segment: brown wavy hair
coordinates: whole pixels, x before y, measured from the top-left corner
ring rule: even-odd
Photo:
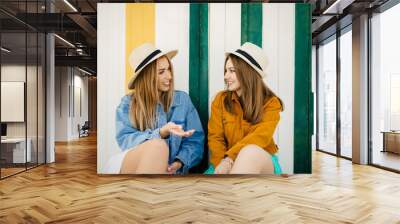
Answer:
[[[142,70],[135,80],[133,84],[133,91],[131,96],[130,113],[130,119],[133,127],[141,131],[148,129],[154,129],[156,124],[156,111],[157,103],[160,102],[163,106],[164,111],[167,112],[169,109],[172,102],[174,90],[173,79],[173,71],[172,64],[168,58],[164,56],[168,60],[169,64],[172,78],[171,79],[171,88],[166,92],[159,92],[158,87],[157,60],[153,61]]]
[[[229,54],[225,61],[225,69],[228,59],[230,59],[234,67],[237,78],[240,84],[241,91],[241,95],[239,98],[244,114],[243,112],[244,119],[250,123],[254,124],[258,123],[262,120],[264,104],[269,101],[273,97],[277,97],[281,104],[283,112],[283,103],[281,99],[266,85],[262,78],[255,69],[254,69],[246,62],[240,58],[235,55]],[[233,107],[233,103],[231,99],[233,92],[231,91],[226,91],[227,95],[224,100],[224,105],[227,111],[233,114],[235,114]]]

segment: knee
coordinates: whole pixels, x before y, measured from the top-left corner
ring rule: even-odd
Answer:
[[[270,167],[272,164],[269,153],[268,153],[262,148],[256,145],[247,145],[241,149],[239,153],[232,169],[230,173],[233,174],[251,174],[270,173]]]
[[[269,154],[264,152],[266,151],[259,146],[254,144],[250,144],[248,145],[247,145],[241,149],[238,155],[238,157],[257,157],[261,154]]]
[[[162,156],[166,156],[168,159],[169,153],[169,148],[167,144],[164,140],[160,139],[152,139],[147,142],[148,146],[146,150],[145,151],[153,153]]]

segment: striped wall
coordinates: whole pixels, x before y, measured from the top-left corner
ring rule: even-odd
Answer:
[[[294,160],[294,173],[311,173],[312,157],[311,153],[313,128],[313,96],[311,82],[311,50],[312,46],[311,41],[311,14],[310,5],[302,4],[296,4],[295,13],[296,17],[295,24],[295,82],[294,105],[295,110],[294,117]]]
[[[174,49],[178,49],[179,53],[174,59],[174,64],[179,65],[173,67],[176,75],[174,79],[176,89],[188,92],[189,90],[189,81],[188,77],[189,71],[189,4],[180,4],[176,3],[170,4],[138,3],[136,4],[125,4],[125,11],[126,15],[125,24],[125,41],[126,59],[127,61],[131,51],[136,47],[145,42],[149,42],[166,51]],[[126,65],[126,83],[128,83],[133,72],[128,62]],[[128,91],[127,87],[125,87],[127,93]]]
[[[131,51],[138,46],[145,42],[148,42],[154,44],[155,36],[155,4],[149,3],[150,4],[142,3],[136,4],[125,4],[125,33],[119,33],[125,36],[125,61],[128,62],[129,56]],[[125,83],[128,83],[132,75],[133,75],[133,71],[129,64],[130,63],[125,63],[126,71],[126,76]],[[125,84],[126,92],[128,92],[127,84],[126,86]]]
[[[173,58],[175,76],[174,81],[175,89],[189,92],[189,21],[189,4],[184,4],[174,3],[172,4],[156,4],[155,8],[156,12],[155,17],[155,34],[156,32],[155,42],[158,47],[166,51],[174,49],[178,49],[178,54]]]
[[[108,158],[120,151],[115,139],[115,111],[120,102],[120,100],[126,93],[126,68],[125,29],[126,21],[125,16],[126,12],[125,8],[125,4],[111,3],[106,4],[97,4],[98,13],[97,18],[97,51],[98,55],[97,62],[97,152],[97,169],[98,173],[103,173],[104,166]]]
[[[285,110],[281,115],[281,121],[275,134],[275,138],[280,149],[279,154],[284,173],[294,173],[294,160],[304,159],[310,149],[300,141],[297,145],[298,149],[295,155],[295,138],[296,128],[295,121],[297,110],[295,106],[295,95],[304,93],[303,96],[309,94],[309,89],[296,89],[296,85],[307,88],[300,80],[296,80],[296,76],[307,78],[308,74],[304,67],[297,71],[295,66],[297,58],[307,58],[307,55],[296,54],[295,50],[299,44],[306,48],[304,36],[298,36],[296,32],[300,32],[308,26],[298,26],[297,20],[301,19],[306,25],[308,20],[296,12],[300,7],[305,13],[310,8],[305,4],[239,4],[235,3],[223,4],[188,4],[161,4],[157,3],[111,4],[99,4],[98,21],[98,44],[99,48],[98,61],[98,172],[102,173],[102,168],[107,158],[120,151],[115,141],[114,118],[115,109],[121,97],[128,92],[126,85],[132,72],[127,61],[130,51],[135,47],[144,42],[150,42],[163,50],[178,49],[179,53],[173,60],[175,75],[175,88],[189,93],[200,114],[204,127],[206,127],[210,105],[217,92],[224,89],[223,75],[224,67],[224,52],[238,48],[244,41],[251,41],[264,48],[269,60],[265,81],[285,103]],[[296,170],[296,173],[309,172],[303,167]],[[299,121],[296,126],[304,128],[305,122]],[[299,132],[305,134],[302,138],[308,138],[308,132]],[[304,108],[298,107],[302,110],[308,110],[308,104]],[[299,99],[297,104],[305,102]]]
[[[265,50],[268,60],[267,76],[265,80],[272,90],[281,98],[284,103],[284,110],[281,114],[281,120],[275,135],[276,142],[279,147],[279,154],[284,172],[293,173],[293,162],[294,158],[293,149],[293,137],[294,127],[293,125],[294,113],[294,41],[295,16],[294,12],[295,4],[270,4],[263,7],[263,49]]]

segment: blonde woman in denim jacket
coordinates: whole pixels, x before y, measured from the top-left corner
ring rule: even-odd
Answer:
[[[116,112],[116,139],[122,151],[110,159],[107,168],[107,173],[138,174],[187,174],[190,168],[198,164],[202,159],[204,147],[204,132],[197,112],[191,101],[190,97],[183,91],[174,91],[173,82],[173,71],[170,59],[176,55],[177,51],[172,51],[165,53],[151,45],[146,43],[134,49],[130,55],[129,62],[135,72],[127,87],[133,90],[131,94],[124,96]]]

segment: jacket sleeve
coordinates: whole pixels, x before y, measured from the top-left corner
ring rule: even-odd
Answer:
[[[188,131],[194,129],[195,131],[192,136],[183,139],[181,143],[179,151],[176,158],[183,162],[183,166],[180,170],[181,173],[188,173],[189,169],[198,164],[199,164],[203,157],[204,147],[204,133],[200,119],[196,109],[187,95],[188,105],[188,112],[185,119],[185,126]]]
[[[232,159],[235,160],[237,156],[241,149],[247,145],[252,144],[257,145],[262,148],[266,148],[270,143],[273,137],[274,132],[278,123],[280,119],[280,112],[282,107],[277,97],[273,97],[264,107],[264,112],[262,120],[254,126],[254,130],[238,142],[225,153],[228,156]]]
[[[208,125],[208,143],[210,155],[210,164],[215,168],[220,162],[224,158],[224,154],[226,150],[226,143],[224,135],[224,131],[222,117],[222,110],[223,105],[222,100],[223,98],[221,93],[216,96],[216,97],[212,103],[211,108],[211,114]]]
[[[148,140],[156,138],[160,138],[159,128],[152,130],[148,129],[144,131],[140,131],[136,129],[132,126],[129,118],[130,96],[126,96],[122,98],[120,105],[117,107],[116,114],[116,139],[118,144],[122,151],[132,148]]]

